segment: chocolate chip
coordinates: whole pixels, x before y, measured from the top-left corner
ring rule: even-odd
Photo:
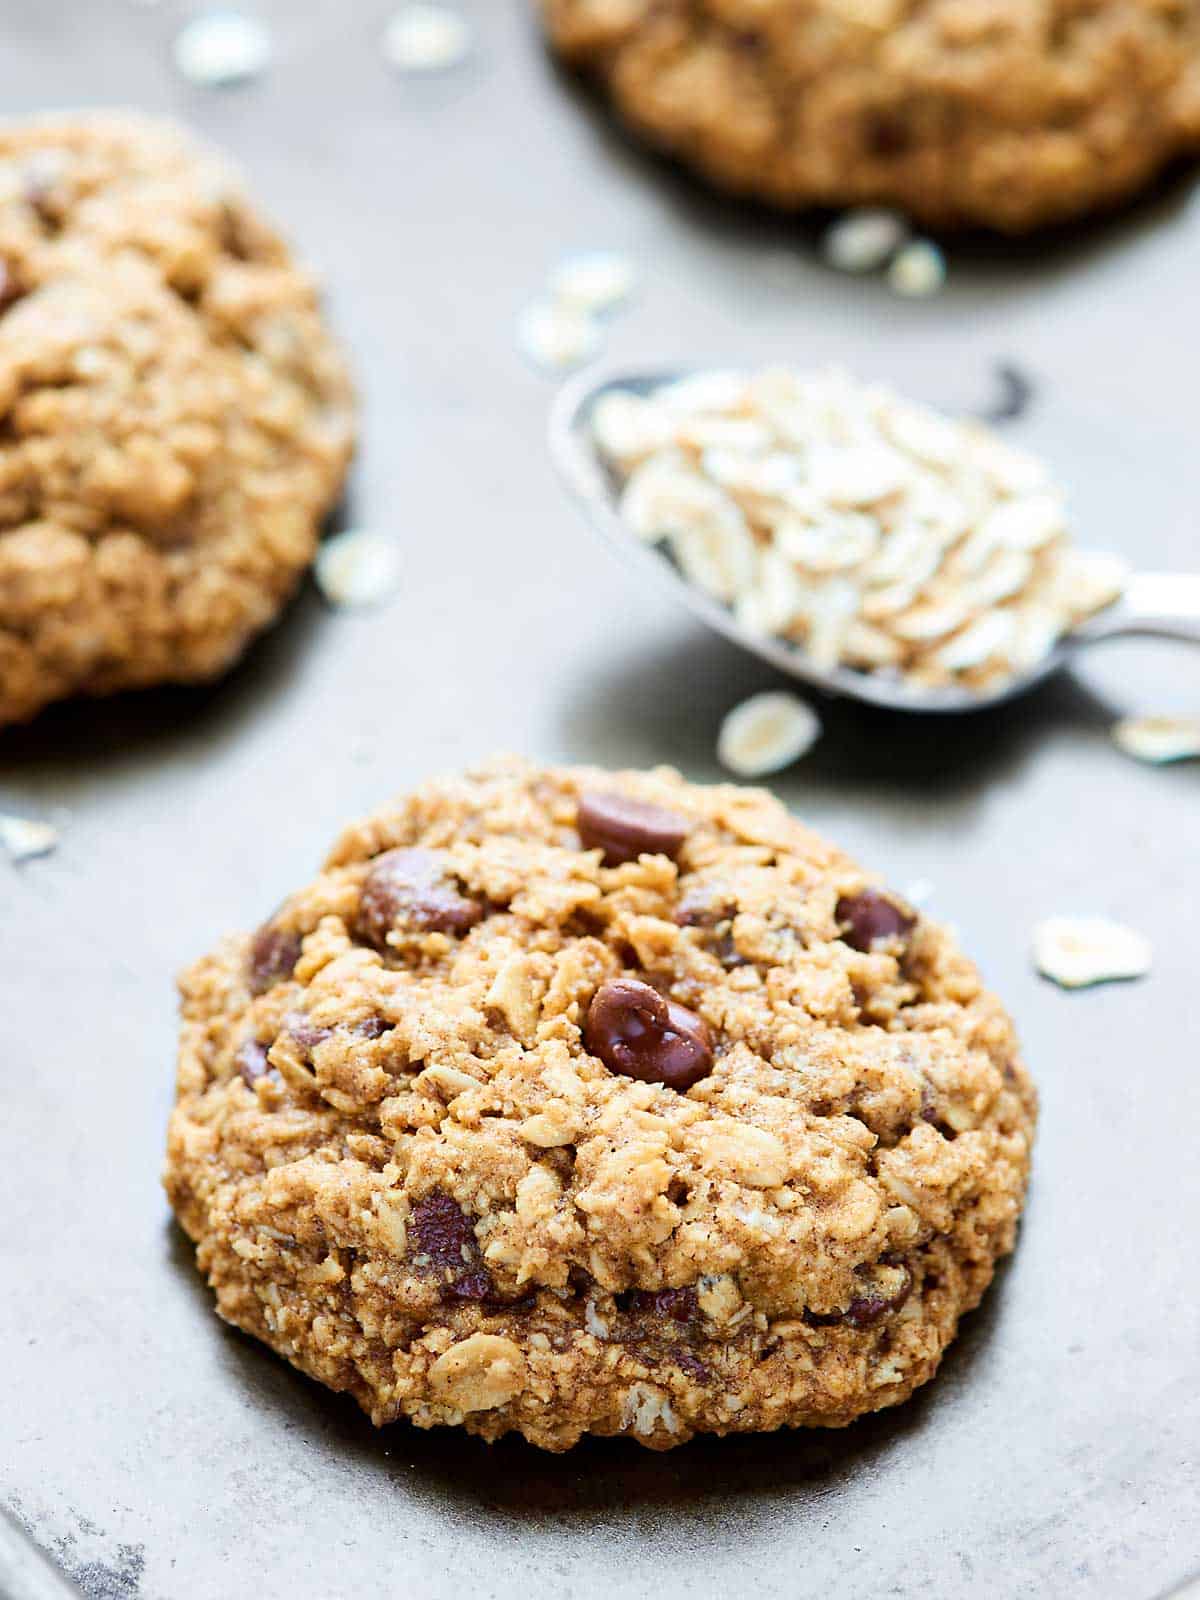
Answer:
[[[352,1025],[350,1030],[355,1036],[369,1040],[376,1040],[392,1028],[393,1024],[386,1019],[377,1015],[368,1017]]]
[[[450,1284],[446,1291],[447,1297],[458,1300],[486,1302],[495,1298],[495,1289],[489,1273],[484,1268],[465,1274]]]
[[[577,808],[577,827],[584,849],[602,849],[606,865],[615,866],[636,859],[643,854],[661,854],[674,858],[691,829],[689,818],[666,808],[611,792],[594,792],[580,796]]]
[[[916,924],[916,918],[907,913],[878,891],[867,889],[857,894],[839,899],[835,909],[835,917],[841,929],[841,938],[855,949],[867,953],[879,941],[905,937]]]
[[[285,1016],[283,1026],[285,1032],[300,1050],[306,1054],[332,1035],[332,1029],[315,1025],[304,1012],[294,1011]]]
[[[695,1321],[699,1315],[698,1297],[694,1287],[688,1287],[650,1291],[633,1290],[617,1295],[616,1300],[619,1308],[635,1316],[667,1319],[684,1324]]]
[[[710,1369],[690,1350],[685,1347],[676,1347],[671,1351],[672,1358],[678,1367],[695,1381],[702,1384],[708,1382],[711,1376]]]
[[[453,1198],[441,1190],[435,1189],[412,1205],[409,1220],[409,1238],[415,1253],[428,1259],[428,1264],[436,1270],[461,1274],[469,1257],[478,1254],[477,1240],[470,1219]]]
[[[363,886],[356,924],[359,936],[380,949],[386,949],[388,936],[393,930],[405,929],[420,933],[441,932],[462,936],[483,918],[483,905],[464,895],[436,852],[419,848],[399,848],[384,853],[373,861]]]
[[[261,994],[281,981],[291,978],[301,951],[301,941],[298,935],[267,923],[254,936],[250,948],[248,966],[249,985],[253,994]]]
[[[236,1051],[235,1061],[243,1082],[252,1090],[260,1078],[264,1077],[270,1069],[267,1058],[267,1048],[254,1038],[247,1038]]]
[[[713,1048],[710,1032],[702,1019],[682,1006],[663,998],[654,988],[638,979],[622,978],[606,982],[595,994],[588,1011],[584,1029],[584,1046],[611,1071],[643,1081],[660,1084],[683,1092],[708,1074],[712,1068]]]
[[[678,926],[709,928],[731,919],[735,909],[725,898],[704,887],[697,886],[690,889],[679,900],[672,918]]]
[[[472,1221],[452,1197],[441,1190],[435,1189],[411,1206],[408,1229],[410,1246],[414,1255],[421,1257],[420,1270],[442,1277],[445,1297],[460,1300],[490,1301],[496,1297],[490,1274],[483,1265]]]
[[[904,1267],[902,1285],[888,1297],[875,1290],[853,1298],[844,1315],[844,1321],[858,1329],[871,1327],[889,1312],[899,1309],[908,1298],[912,1285],[911,1273]]]

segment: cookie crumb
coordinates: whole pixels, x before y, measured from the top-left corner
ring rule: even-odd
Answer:
[[[1111,728],[1111,739],[1123,753],[1144,763],[1161,765],[1200,757],[1200,719],[1158,715],[1123,719]]]
[[[458,13],[443,6],[419,3],[415,1],[400,8],[389,23],[383,35],[383,53],[389,65],[402,72],[440,72],[456,67],[471,53],[474,35],[468,21]]]
[[[49,823],[8,814],[0,814],[0,840],[13,863],[20,863],[49,854],[56,849],[60,839],[59,829]]]
[[[1106,982],[1139,978],[1151,971],[1152,947],[1146,936],[1118,922],[1096,917],[1053,917],[1040,922],[1034,930],[1034,958],[1038,972],[1065,988],[1078,988]]]
[[[892,261],[888,274],[888,280],[894,292],[906,298],[929,298],[940,292],[945,283],[947,272],[945,257],[937,246],[926,240],[915,240],[902,248]]]
[[[719,733],[717,751],[721,764],[739,777],[757,778],[782,770],[797,761],[810,750],[820,736],[821,724],[816,712],[806,703],[787,691],[760,693],[749,697],[726,715]]]
[[[382,604],[396,592],[400,579],[400,557],[396,542],[368,530],[348,530],[328,538],[321,546],[314,562],[314,576],[323,596],[333,605],[342,608],[368,607]]]
[[[271,37],[265,25],[258,19],[233,10],[214,10],[195,17],[182,28],[175,39],[174,56],[178,70],[189,83],[205,87],[222,87],[244,82],[260,75],[269,64],[272,54]]]
[[[853,274],[867,274],[883,268],[903,246],[909,234],[909,226],[906,218],[898,212],[882,208],[860,208],[848,212],[829,226],[822,237],[820,246],[822,255],[827,264],[840,271]]]

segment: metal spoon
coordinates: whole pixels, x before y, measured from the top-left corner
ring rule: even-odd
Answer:
[[[741,626],[732,611],[685,579],[659,549],[644,542],[628,529],[617,512],[618,483],[595,447],[589,423],[590,411],[602,394],[615,389],[645,395],[691,374],[680,370],[647,374],[587,373],[564,386],[554,401],[549,420],[549,445],[556,468],[590,523],[629,565],[643,572],[714,630],[786,673],[822,691],[894,709],[942,713],[974,711],[1002,703],[1028,691],[1065,667],[1082,648],[1108,640],[1133,636],[1155,636],[1200,644],[1200,574],[1136,574],[1120,599],[1059,640],[1054,649],[1032,669],[982,693],[959,686],[930,688],[842,666],[826,669],[814,664],[801,648]]]

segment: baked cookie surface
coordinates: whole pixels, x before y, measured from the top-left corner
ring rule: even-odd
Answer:
[[[350,1392],[377,1423],[458,1424],[491,1440],[512,1429],[548,1450],[566,1449],[584,1434],[625,1434],[658,1449],[707,1433],[835,1424],[902,1400],[928,1378],[1014,1238],[1028,1172],[1036,1102],[1007,1016],[944,929],[920,917],[757,789],[691,786],[671,771],[612,773],[495,761],[464,777],[434,782],[341,835],[322,871],[252,936],[229,939],[182,978],[183,1028],[165,1184],[223,1315],[332,1388]]]
[[[600,77],[621,115],[643,135],[717,184],[782,206],[890,203],[934,227],[979,224],[1014,233],[1114,204],[1145,184],[1173,157],[1200,149],[1200,0],[539,0],[549,35],[564,58]]]
[[[316,292],[281,241],[253,212],[225,164],[172,126],[131,115],[96,113],[0,126],[0,724],[22,720],[59,697],[210,677],[224,670],[279,612],[314,555],[320,522],[341,487],[352,446],[352,400],[347,370],[319,315]]]

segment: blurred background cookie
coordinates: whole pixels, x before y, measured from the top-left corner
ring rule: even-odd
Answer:
[[[619,112],[637,131],[720,186],[785,207],[888,203],[933,226],[981,225],[1015,233],[1114,204],[1151,180],[1174,156],[1200,149],[1200,7],[1195,0],[668,0],[539,0],[549,35],[563,57],[601,80]]]
[[[314,555],[321,521],[341,488],[354,437],[348,371],[320,316],[315,289],[278,236],[256,216],[224,163],[171,125],[129,115],[90,114],[10,124],[0,137],[0,724],[23,720],[54,699],[218,675],[276,617]]]

